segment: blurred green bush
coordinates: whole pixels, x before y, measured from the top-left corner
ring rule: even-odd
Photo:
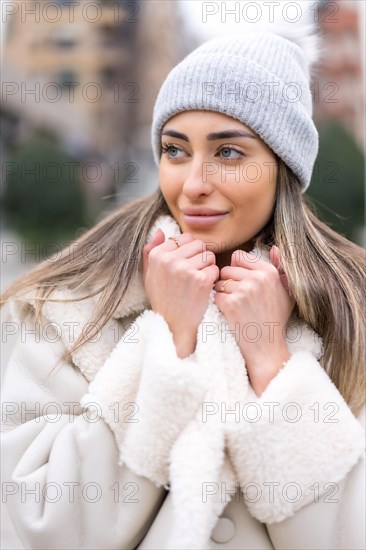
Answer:
[[[61,148],[55,139],[51,135],[39,133],[21,147],[8,159],[7,166],[8,176],[5,182],[5,188],[3,198],[3,208],[7,224],[18,233],[21,239],[29,243],[38,243],[42,244],[72,240],[79,229],[83,227],[89,227],[92,222],[86,212],[86,201],[75,165],[75,160],[70,158]]]
[[[306,194],[315,202],[318,215],[328,225],[351,240],[355,240],[357,233],[364,224],[364,177],[365,163],[364,156],[352,137],[340,123],[332,121],[319,128],[319,153],[315,164],[310,187]]]

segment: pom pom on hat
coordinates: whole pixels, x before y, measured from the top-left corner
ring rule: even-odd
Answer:
[[[277,22],[275,25],[269,23],[268,27],[263,27],[263,31],[275,34],[292,42],[299,46],[302,51],[311,75],[314,71],[314,66],[322,57],[324,52],[323,47],[323,40],[322,36],[316,28],[315,23],[299,24],[282,24]]]

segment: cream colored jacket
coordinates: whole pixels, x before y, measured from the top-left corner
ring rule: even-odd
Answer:
[[[3,423],[2,444],[2,496],[17,531],[26,548],[73,549],[280,549],[365,549],[364,409],[357,420],[319,363],[323,348],[322,340],[301,320],[291,317],[286,336],[291,357],[259,398],[251,389],[242,356],[235,339],[213,301],[214,289],[198,332],[196,352],[183,359],[177,356],[172,336],[163,317],[150,310],[140,275],[131,286],[113,317],[96,337],[55,370],[55,363],[66,347],[70,348],[88,322],[96,303],[95,298],[73,303],[48,302],[44,305],[42,326],[33,326],[29,312],[33,302],[30,294],[22,304],[13,302],[11,321],[18,324],[18,340],[7,368],[2,398]],[[163,216],[151,227],[148,242],[159,226],[167,236],[180,234],[178,224],[169,216]],[[54,298],[74,298],[79,295],[63,287],[55,291]]]

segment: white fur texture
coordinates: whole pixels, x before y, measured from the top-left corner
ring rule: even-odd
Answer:
[[[316,26],[314,22],[292,24],[284,21],[280,22],[277,21],[269,25],[263,29],[283,37],[299,46],[303,52],[304,56],[309,68],[321,59],[323,50],[322,36],[319,30]]]

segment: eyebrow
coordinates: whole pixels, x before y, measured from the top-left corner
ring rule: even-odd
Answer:
[[[236,137],[241,137],[253,139],[257,139],[255,136],[247,132],[239,130],[225,130],[227,131],[217,132],[211,133],[206,136],[208,141],[212,141],[216,140],[225,139]],[[162,132],[162,135],[166,135],[172,137],[173,137],[189,142],[189,137],[182,133],[172,130],[167,129]]]

